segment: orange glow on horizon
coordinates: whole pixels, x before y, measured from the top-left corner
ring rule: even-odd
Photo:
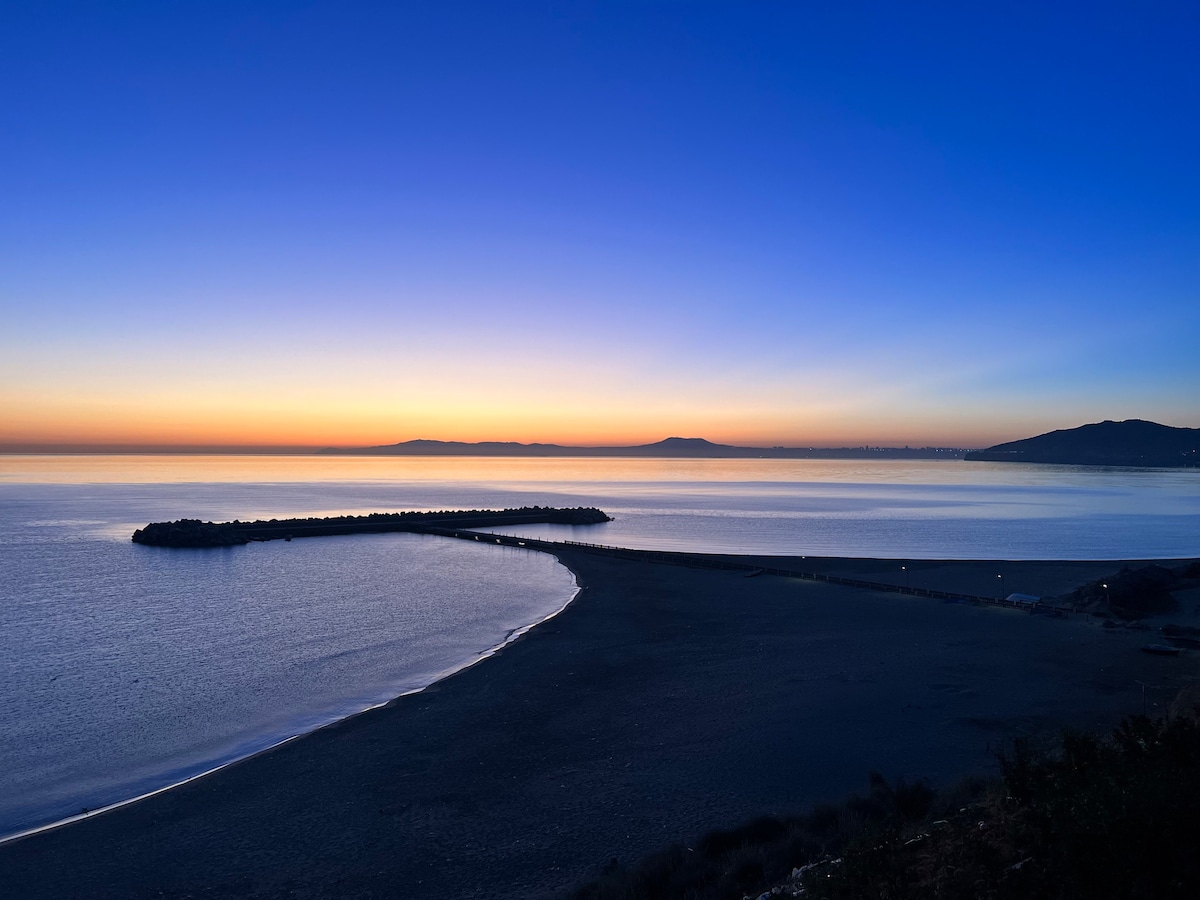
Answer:
[[[475,396],[392,397],[367,392],[304,396],[302,390],[288,394],[263,389],[254,391],[125,396],[48,394],[38,397],[0,396],[0,451],[20,452],[149,450],[305,451],[327,447],[349,448],[388,445],[416,439],[471,442],[553,443],[568,446],[624,446],[653,443],[669,437],[699,437],[717,443],[751,447],[983,447],[1085,422],[1037,421],[977,413],[955,417],[881,412],[859,402],[798,409],[773,400],[745,409],[725,397],[709,405],[613,396],[575,403],[549,390],[532,400],[478,391]]]
[[[393,427],[350,422],[327,425],[287,421],[260,421],[253,423],[224,419],[208,423],[193,421],[140,421],[128,423],[111,420],[93,423],[75,422],[42,428],[0,428],[0,452],[100,451],[105,452],[151,450],[174,451],[208,450],[301,452],[329,447],[352,448],[390,445],[418,439],[467,443],[490,442],[541,443],[575,447],[598,446],[629,446],[654,443],[669,437],[704,438],[714,443],[750,447],[815,447],[904,446],[983,447],[1030,434],[994,435],[938,434],[931,428],[922,433],[881,434],[864,427],[833,432],[815,429],[789,434],[766,434],[758,430],[732,430],[715,421],[684,421],[657,425],[581,424],[564,422],[558,429],[516,422],[490,423],[443,421]]]

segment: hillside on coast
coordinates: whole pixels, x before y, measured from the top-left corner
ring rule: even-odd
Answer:
[[[567,446],[549,443],[489,442],[469,442],[426,440],[414,440],[388,445],[357,448],[327,448],[317,452],[324,454],[355,455],[553,457],[733,458],[804,459],[961,459],[965,451],[957,448],[861,447],[826,448],[784,447],[745,447],[715,443],[702,438],[670,437],[655,443],[627,446]]]
[[[1071,429],[1061,430],[965,453],[966,460],[1083,465],[1142,467],[1195,467],[1200,465],[1200,428],[1177,428],[1143,420],[1134,419],[1117,422],[1108,420]]]

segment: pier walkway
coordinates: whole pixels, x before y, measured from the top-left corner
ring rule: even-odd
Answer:
[[[635,549],[570,541],[552,541],[464,529],[437,527],[420,528],[422,533],[549,552],[559,549],[570,549],[633,560],[662,564],[744,572],[748,575],[770,575],[940,600],[1064,615],[1069,611],[1041,601],[1036,603],[1012,601],[1002,598],[943,591],[849,578],[795,569],[763,566],[718,555]]]

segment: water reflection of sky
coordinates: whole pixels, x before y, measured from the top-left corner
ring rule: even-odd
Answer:
[[[317,457],[161,457],[0,457],[4,496],[19,508],[28,481],[37,483],[37,504],[58,493],[65,501],[83,488],[112,518],[89,527],[98,538],[123,541],[146,521],[187,517],[217,520],[370,513],[375,511],[505,507],[526,505],[599,506],[617,521],[577,531],[523,529],[529,536],[573,535],[575,539],[624,545],[718,552],[824,553],[834,555],[1106,558],[1200,555],[1200,472],[972,463],[958,461],[728,460]]]

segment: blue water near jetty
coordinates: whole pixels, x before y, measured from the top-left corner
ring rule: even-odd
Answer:
[[[1200,556],[1200,472],[893,461],[404,459],[293,457],[0,457],[0,836],[154,790],[431,682],[562,607],[575,592],[571,574],[543,553],[403,534],[333,537],[202,551],[176,551],[130,544],[130,532],[148,522],[185,517],[222,520],[403,510],[542,505],[598,505],[616,521],[592,527],[538,526],[498,531],[637,547],[716,552],[921,558],[1148,558]]]
[[[149,520],[171,518],[195,508],[178,486],[0,486],[0,837],[158,789],[423,686],[503,642],[510,633],[554,613],[570,600],[575,589],[572,575],[546,554],[403,534],[336,537],[198,551],[143,547],[130,543],[127,515]],[[235,517],[242,509],[229,507],[219,517]],[[212,495],[202,506],[215,512]]]
[[[1066,484],[1034,484],[752,483],[682,490],[675,485],[648,491],[640,486],[593,486],[573,496],[586,505],[598,505],[615,518],[611,523],[585,527],[537,525],[491,529],[497,532],[537,538],[687,552],[928,559],[1090,559],[1189,558],[1200,554],[1200,472],[1101,474],[1077,471],[1060,473]]]

